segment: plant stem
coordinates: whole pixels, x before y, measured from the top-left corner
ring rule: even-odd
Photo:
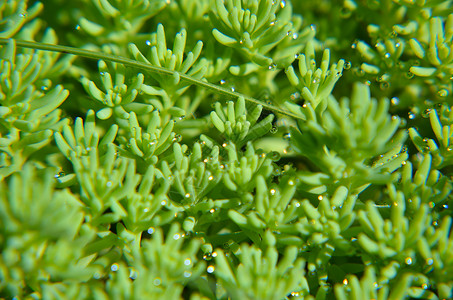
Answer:
[[[162,74],[170,75],[174,75],[178,74],[180,79],[190,83],[210,89],[215,91],[215,92],[229,96],[233,98],[243,97],[246,101],[262,106],[267,109],[293,118],[303,120],[300,116],[254,98],[237,92],[232,91],[206,81],[200,80],[174,70],[170,70],[163,67],[159,67],[148,64],[123,57],[114,55],[66,46],[19,40],[12,39],[0,38],[0,45],[6,45],[10,40],[14,40],[16,46],[26,48],[57,52],[75,55],[92,59],[96,59],[120,63],[127,66]]]

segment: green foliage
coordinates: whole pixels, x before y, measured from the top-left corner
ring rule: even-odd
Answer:
[[[172,0],[93,0],[75,1],[51,0],[43,2],[0,0],[0,298],[15,299],[445,299],[453,298],[452,169],[453,80],[453,18],[452,1],[408,1]]]

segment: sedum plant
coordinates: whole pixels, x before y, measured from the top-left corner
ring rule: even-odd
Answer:
[[[453,235],[452,231],[453,119],[453,18],[452,1],[394,1],[186,0],[104,0],[62,1],[0,0],[0,299],[453,299]]]

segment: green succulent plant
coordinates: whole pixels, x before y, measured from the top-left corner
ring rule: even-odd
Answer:
[[[0,298],[15,299],[449,299],[453,297],[452,171],[453,167],[453,16],[452,1],[402,1],[178,0],[144,0],[18,1],[2,0],[0,10]]]

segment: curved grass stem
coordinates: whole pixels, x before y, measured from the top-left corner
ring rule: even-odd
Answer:
[[[73,47],[26,41],[10,39],[0,38],[0,45],[6,45],[10,40],[14,40],[17,47],[36,49],[40,50],[58,52],[66,54],[70,54],[91,59],[104,60],[123,64],[123,65],[148,71],[161,74],[172,75],[178,74],[181,80],[215,91],[217,93],[226,95],[230,97],[237,98],[242,96],[248,102],[264,106],[262,107],[274,112],[291,117],[295,119],[303,119],[295,114],[249,96],[236,92],[202,80],[196,79],[188,75],[172,70],[147,64],[127,58],[89,50],[81,49]]]

